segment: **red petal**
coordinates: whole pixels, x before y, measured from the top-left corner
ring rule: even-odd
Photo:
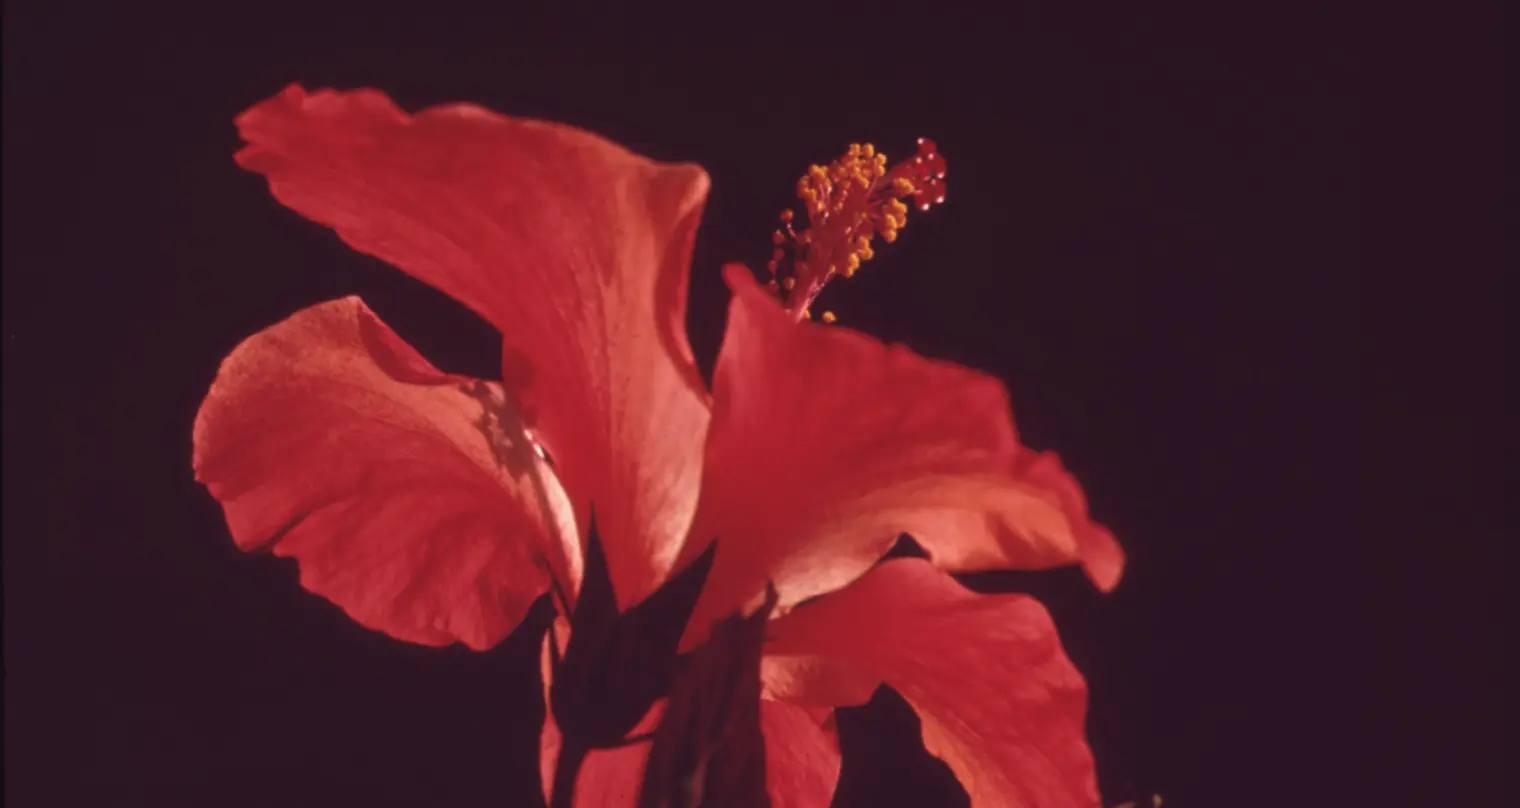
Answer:
[[[837,784],[841,762],[836,729],[828,718],[832,711],[813,711],[763,698],[760,719],[766,743],[767,785],[773,808],[823,808],[829,804]],[[648,741],[619,749],[590,752],[577,779],[575,806],[579,808],[635,806],[650,746]],[[548,643],[551,639],[547,635],[540,659],[546,709],[540,747],[541,782],[547,802],[562,739],[547,705],[550,678]],[[634,735],[654,731],[663,712],[665,700],[661,698],[634,731]],[[568,624],[562,619],[555,620],[554,629],[562,648],[568,641]]]
[[[767,646],[761,665],[762,692],[766,697],[786,702],[807,709],[831,712],[835,707],[863,705],[871,699],[880,683],[879,677],[863,674],[833,659],[811,655],[780,654],[771,646]]]
[[[1023,487],[1060,511],[1069,531],[1075,536],[1085,572],[1093,583],[1104,592],[1111,591],[1119,583],[1125,562],[1124,552],[1111,531],[1090,519],[1085,495],[1073,476],[1067,472],[1056,453],[1023,450],[1014,464],[1013,476]]]
[[[972,806],[1018,806],[1030,808],[1094,808],[1100,804],[1091,752],[1085,740],[1086,684],[1064,653],[1048,613],[1037,601],[1023,595],[978,595],[920,559],[896,559],[881,564],[847,588],[802,607],[773,623],[773,649],[776,653],[820,657],[863,674],[871,674],[896,689],[919,713],[926,748],[947,762],[970,795]]]
[[[545,558],[558,566],[565,552],[549,538],[556,512],[568,531],[568,504],[525,437],[519,416],[499,385],[442,374],[393,333],[355,297],[313,306],[246,340],[226,358],[198,414],[194,430],[194,466],[198,478],[222,504],[234,539],[245,550],[270,548],[275,554],[299,559],[302,585],[339,605],[359,623],[401,639],[432,645],[460,641],[476,649],[488,648],[510,633],[547,585]]]
[[[823,721],[805,709],[785,703],[763,699],[761,703],[761,723],[766,743],[766,777],[773,808],[824,808],[831,803],[838,781],[841,763],[837,734],[832,721]]]
[[[647,740],[616,749],[591,751],[581,766],[576,785],[574,804],[578,808],[631,808],[636,805],[642,780],[645,763],[650,751],[650,744]],[[546,802],[552,797],[550,792],[561,743],[561,736],[551,714],[546,710],[545,724],[541,735],[540,758],[541,779]],[[665,702],[662,698],[655,703],[647,717],[636,727],[635,734],[651,733],[658,725]]]
[[[702,626],[760,593],[768,576],[777,584],[783,607],[845,585],[868,569],[902,533],[912,534],[943,569],[1042,568],[1080,561],[1086,535],[1105,534],[1059,494],[1080,493],[1064,471],[1023,460],[1030,452],[1017,443],[1005,389],[997,379],[950,363],[936,362],[845,328],[793,322],[742,266],[725,272],[735,295],[714,381],[715,402],[696,537],[719,540],[715,563],[688,642],[700,639]],[[1105,583],[1118,575],[1116,562],[1104,565]],[[1104,545],[1110,562],[1115,545]]]
[[[504,337],[503,377],[547,448],[575,504],[583,536],[589,504],[594,501],[614,581],[621,605],[630,605],[655,587],[673,561],[694,509],[700,472],[700,440],[708,420],[706,394],[684,333],[687,271],[692,243],[709,182],[699,166],[655,163],[591,134],[565,126],[504,117],[472,105],[447,105],[408,115],[376,90],[308,93],[294,86],[240,115],[237,125],[249,145],[238,154],[239,164],[268,176],[275,197],[304,215],[332,227],[352,247],[381,258],[467,304],[501,330]]]

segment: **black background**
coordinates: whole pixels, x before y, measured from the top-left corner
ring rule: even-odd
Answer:
[[[1330,548],[1352,536],[1346,443],[1357,371],[1360,160],[1353,35],[1328,18],[1246,8],[961,12],[933,3],[825,14],[754,5],[697,16],[624,11],[456,10],[429,2],[395,13],[376,6],[59,6],[8,3],[5,36],[5,537],[6,799],[12,805],[532,805],[537,796],[537,623],[486,654],[409,647],[363,629],[296,584],[293,562],[240,555],[189,466],[191,418],[222,357],[241,339],[309,304],[354,293],[445,370],[492,376],[500,346],[475,316],[277,205],[259,178],[236,169],[233,115],[287,85],[383,88],[407,109],[456,99],[584,126],[653,157],[700,162],[714,182],[693,265],[690,326],[699,359],[710,369],[723,324],[722,261],[764,262],[770,229],[801,171],[859,140],[905,156],[919,134],[936,139],[950,164],[948,204],[920,217],[859,276],[824,295],[843,323],[996,374],[1008,382],[1026,443],[1060,451],[1130,555],[1127,579],[1111,597],[1094,593],[1077,572],[976,577],[976,587],[1032,590],[1049,604],[1093,690],[1089,723],[1106,805],[1159,792],[1174,806],[1323,804],[1302,778],[1373,763],[1379,747],[1348,740],[1381,691],[1332,662],[1405,630],[1310,601],[1360,602],[1354,569]],[[947,769],[921,751],[912,712],[889,695],[841,718],[846,761],[837,805],[961,805],[964,800]],[[1472,679],[1477,699],[1498,681]]]

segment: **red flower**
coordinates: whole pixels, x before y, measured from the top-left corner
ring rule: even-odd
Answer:
[[[1089,519],[1080,489],[1055,458],[1018,444],[1004,387],[994,378],[838,327],[800,322],[740,266],[724,271],[734,296],[711,392],[698,375],[683,328],[689,255],[709,182],[697,165],[654,163],[584,131],[455,103],[408,115],[377,91],[308,93],[295,85],[239,116],[242,166],[265,175],[276,198],[348,242],[467,304],[503,333],[503,382],[464,378],[436,370],[354,297],[315,305],[246,340],[226,358],[194,424],[194,469],[222,505],[237,544],[299,559],[302,585],[336,603],[363,625],[415,643],[487,648],[511,633],[535,598],[555,587],[572,600],[581,583],[592,505],[618,607],[631,608],[720,540],[682,647],[696,648],[720,618],[756,606],[774,583],[776,615],[765,629],[761,709],[767,786],[775,806],[826,806],[840,767],[831,709],[864,701],[882,682],[896,688],[922,717],[924,744],[953,768],[977,806],[1097,806],[1099,797],[1084,733],[1085,683],[1063,653],[1047,612],[1029,597],[969,593],[947,571],[1081,564],[1102,589],[1116,585],[1123,558],[1110,533]],[[579,778],[579,805],[633,804],[649,743],[590,753]],[[901,533],[911,533],[933,558],[877,562]],[[552,716],[543,736],[547,777],[560,744]],[[844,241],[840,261],[861,253]],[[655,727],[664,700],[643,721]]]

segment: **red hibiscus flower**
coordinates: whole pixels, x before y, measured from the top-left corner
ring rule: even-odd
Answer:
[[[194,424],[195,473],[221,503],[237,545],[298,559],[301,583],[369,627],[415,643],[489,648],[513,631],[537,597],[552,591],[561,614],[545,646],[546,675],[569,674],[594,596],[608,615],[634,615],[685,571],[701,567],[701,588],[668,642],[694,661],[675,681],[728,676],[724,655],[758,661],[759,680],[737,668],[727,693],[764,735],[763,787],[774,806],[827,806],[840,770],[832,709],[863,702],[881,683],[895,688],[920,715],[925,746],[948,763],[978,806],[1097,806],[1099,798],[1084,733],[1086,684],[1063,653],[1048,613],[1028,596],[972,594],[949,572],[1081,564],[1101,589],[1114,587],[1124,562],[1112,535],[1089,519],[1081,491],[1055,457],[1020,445],[1001,382],[844,328],[801,321],[820,284],[869,258],[872,234],[891,239],[906,217],[902,199],[927,204],[943,194],[943,165],[931,146],[892,170],[866,146],[799,184],[813,229],[778,231],[772,273],[789,295],[733,265],[724,274],[733,295],[711,391],[698,373],[684,330],[688,262],[709,179],[697,165],[655,163],[587,132],[456,103],[408,115],[378,91],[308,93],[295,85],[240,115],[240,165],[266,176],[277,199],[368,253],[460,300],[503,333],[503,380],[481,381],[438,371],[354,297],[311,306],[243,342],[225,359]],[[702,701],[678,686],[658,694],[623,747],[587,749],[574,786],[578,805],[634,805],[645,775],[675,765],[639,733],[692,726]],[[564,712],[551,708],[543,740],[546,792],[555,776]],[[878,562],[903,532],[914,536],[930,557]]]

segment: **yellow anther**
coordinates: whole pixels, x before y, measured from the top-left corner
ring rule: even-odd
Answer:
[[[823,322],[828,323],[834,323],[837,319],[835,315],[832,311],[825,311],[822,315]]]
[[[804,318],[804,319],[811,320],[812,316],[809,309],[804,309],[802,313]]]
[[[810,165],[797,184],[797,196],[803,204],[804,225],[794,230],[792,210],[783,211],[779,217],[784,227],[773,232],[772,276],[788,294],[782,297],[794,318],[803,318],[825,284],[836,274],[851,278],[865,262],[874,258],[873,239],[879,235],[888,243],[894,242],[907,221],[908,201],[921,208],[943,197],[944,161],[931,141],[919,139],[917,156],[888,169],[886,156],[869,143],[850,143],[844,155],[824,165]],[[824,321],[833,322],[833,313],[824,312]]]

